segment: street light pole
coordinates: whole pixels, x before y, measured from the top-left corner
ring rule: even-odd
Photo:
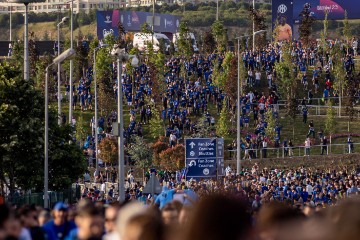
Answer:
[[[69,83],[70,87],[69,96],[69,121],[70,125],[72,123],[73,109],[73,60],[70,60],[70,76]],[[71,47],[69,48],[73,49],[73,0],[71,0],[71,14],[70,18],[71,24],[71,33],[70,31],[71,37]]]
[[[155,14],[155,0],[153,0],[152,13],[152,44],[154,47],[154,30]]]
[[[10,33],[9,37],[10,44],[12,41],[12,5],[10,5],[10,17],[9,22],[10,26],[9,27],[10,32],[9,35]]]
[[[58,107],[58,125],[61,125],[62,120],[61,115],[61,64],[60,61],[57,65],[58,69],[58,73],[57,71],[58,76],[57,83]],[[61,25],[67,21],[68,17],[64,17],[57,25],[58,35],[58,41],[57,50],[58,54],[57,55],[59,56],[61,51],[60,44],[60,29]]]
[[[44,139],[44,208],[49,208],[48,181],[49,181],[48,174],[48,143],[49,145],[48,134],[49,130],[48,125],[48,120],[49,122],[48,115],[48,85],[49,73],[49,69],[52,65],[60,63],[73,55],[74,53],[73,49],[69,49],[63,52],[63,53],[53,60],[53,63],[52,63],[46,67],[45,86],[45,127],[44,132],[45,130]]]
[[[118,186],[119,194],[119,201],[121,202],[125,200],[124,177],[124,171],[125,167],[124,160],[124,135],[123,131],[124,127],[123,114],[123,110],[122,99],[123,101],[122,92],[122,85],[121,81],[122,69],[122,63],[132,58],[132,66],[137,67],[139,61],[135,55],[130,55],[125,52],[125,49],[120,49],[116,45],[112,51],[111,50],[111,55],[117,59],[117,85],[118,89],[117,90],[117,117],[118,135],[118,180],[119,188]]]
[[[252,52],[254,55],[255,49],[255,0],[253,0],[253,32],[252,30],[253,34],[253,48]]]
[[[44,208],[49,208],[49,204],[48,185],[48,143],[49,142],[48,139],[48,81],[49,75],[48,71],[49,67],[53,65],[55,63],[53,63],[46,67],[45,90],[45,128],[44,156]]]
[[[104,44],[94,49],[93,58],[93,71],[94,85],[95,85],[94,89],[95,97],[95,120],[94,118],[95,124],[95,150],[96,168],[96,173],[98,173],[98,166],[99,168],[98,159],[98,109],[97,86],[97,82],[96,63],[96,52],[100,49],[109,45],[106,44]]]
[[[219,0],[217,0],[216,3],[217,3],[216,14],[216,21],[220,20],[219,19]]]
[[[241,171],[241,137],[240,118],[241,99],[242,93],[242,79],[240,79],[240,39],[244,38],[248,38],[250,36],[241,36],[234,38],[237,39],[237,59],[238,63],[237,65],[238,69],[237,74],[237,80],[238,84],[237,93],[237,174],[239,175]]]
[[[118,166],[118,175],[119,188],[118,186],[119,194],[119,201],[121,202],[125,200],[124,181],[124,144],[124,139],[123,130],[124,126],[123,121],[123,116],[122,95],[122,87],[121,83],[122,69],[122,60],[119,56],[119,58],[117,58],[117,88],[118,86],[117,93],[117,121],[119,130],[118,145],[118,155],[119,159]]]
[[[25,80],[29,80],[29,61],[28,56],[29,58],[28,43],[28,4],[30,3],[24,3],[25,7],[24,22],[24,78]]]
[[[241,91],[240,68],[240,37],[237,38],[238,47],[237,51],[238,63],[238,73],[237,80],[238,84],[237,93],[238,97],[237,95],[237,173],[239,176],[241,169],[241,140],[240,118],[240,103]]]

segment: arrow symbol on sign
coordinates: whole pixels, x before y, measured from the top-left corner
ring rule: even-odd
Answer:
[[[191,149],[193,149],[193,148],[196,144],[193,142],[192,141],[189,145],[191,146]]]
[[[190,167],[195,166],[196,166],[196,161],[195,160],[191,160],[189,164]]]

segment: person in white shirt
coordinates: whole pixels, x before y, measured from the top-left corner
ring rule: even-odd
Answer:
[[[261,77],[261,73],[258,69],[255,73],[255,86],[258,86],[256,87],[260,86]]]

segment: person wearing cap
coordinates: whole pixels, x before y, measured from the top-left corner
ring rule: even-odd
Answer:
[[[48,240],[62,240],[66,238],[70,231],[76,228],[76,227],[75,223],[71,221],[67,221],[68,211],[68,207],[65,203],[61,202],[58,202],[54,207],[52,214],[54,219],[46,223],[43,227],[46,233],[46,236]]]

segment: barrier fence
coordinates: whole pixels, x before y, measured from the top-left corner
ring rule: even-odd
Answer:
[[[349,154],[354,153],[357,147],[360,143],[353,143],[349,144],[328,144],[324,146],[322,145],[313,145],[308,148],[304,146],[300,146],[272,148],[270,148],[242,149],[241,154],[242,160],[254,159],[277,158],[285,158],[307,156],[334,155],[339,154]],[[227,150],[232,157],[226,160],[236,160],[236,150]]]

